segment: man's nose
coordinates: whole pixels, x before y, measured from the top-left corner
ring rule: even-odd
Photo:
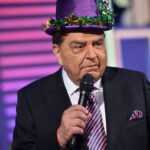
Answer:
[[[87,49],[87,58],[91,59],[95,59],[96,58],[96,54],[95,50],[92,45],[89,45]]]

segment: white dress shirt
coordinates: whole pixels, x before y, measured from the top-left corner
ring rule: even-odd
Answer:
[[[78,104],[79,98],[79,92],[74,92],[80,87],[78,86],[71,81],[71,80],[64,69],[62,69],[62,75],[64,83],[68,93],[69,97],[71,101],[72,105]],[[98,104],[99,104],[101,113],[102,113],[102,117],[105,131],[105,134],[107,130],[106,129],[106,122],[105,107],[104,103],[103,88],[101,85],[101,79],[99,79],[95,84],[94,82],[94,87],[97,89],[92,92],[94,94]]]

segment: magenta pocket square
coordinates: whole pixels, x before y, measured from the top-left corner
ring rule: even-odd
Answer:
[[[134,110],[131,115],[129,119],[129,121],[136,120],[143,118],[143,112],[138,110]]]

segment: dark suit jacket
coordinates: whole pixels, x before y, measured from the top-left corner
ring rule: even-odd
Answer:
[[[107,130],[108,146],[108,150],[150,150],[150,84],[142,73],[140,73],[123,69],[113,68],[107,67],[104,74],[102,78],[102,82],[104,90],[105,107],[106,111]],[[14,138],[12,146],[12,150],[59,150],[60,148],[57,143],[56,135],[56,131],[60,124],[62,114],[71,104],[70,100],[64,85],[61,74],[61,69],[57,72],[49,76],[39,80],[29,85],[22,89],[18,93],[18,100],[17,109],[16,126],[14,132]],[[143,112],[143,118],[135,120],[129,121],[129,118],[134,110],[139,110]],[[86,150],[87,148],[83,138],[81,137],[77,150]]]

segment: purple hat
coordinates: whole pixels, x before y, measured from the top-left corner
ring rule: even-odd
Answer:
[[[43,26],[44,29],[47,34],[52,35],[56,32],[61,32],[65,31],[69,32],[84,31],[103,31],[110,30],[114,24],[114,14],[110,8],[109,7],[109,3],[105,0],[57,0],[56,7],[56,19],[50,18]]]

